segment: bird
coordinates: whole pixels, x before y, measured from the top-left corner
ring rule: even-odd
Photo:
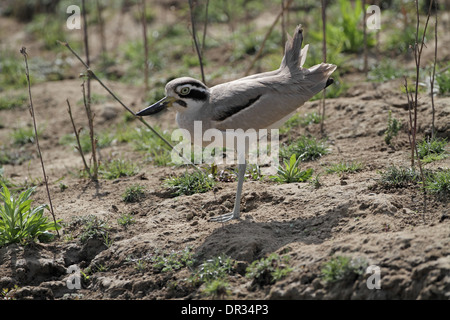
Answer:
[[[218,130],[223,133],[231,129],[254,130],[279,128],[286,121],[308,100],[334,82],[330,75],[336,70],[337,66],[333,64],[323,63],[307,68],[303,68],[309,47],[307,43],[302,49],[303,37],[303,26],[298,24],[292,37],[288,33],[283,56],[279,69],[252,75],[213,86],[209,88],[202,81],[189,77],[182,77],[169,81],[165,87],[165,97],[157,102],[137,112],[136,116],[147,116],[155,114],[167,108],[173,108],[176,112],[176,121],[179,127],[194,134],[194,122],[201,121],[203,131],[210,129]],[[240,204],[247,163],[244,156],[238,163],[238,179],[233,212],[210,218],[210,221],[225,222],[235,219],[240,219]]]

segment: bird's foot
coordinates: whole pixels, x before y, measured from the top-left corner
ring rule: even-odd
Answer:
[[[222,223],[227,222],[233,219],[239,219],[239,216],[237,215],[233,212],[230,213],[221,215],[216,217],[210,218],[209,222],[220,222]]]

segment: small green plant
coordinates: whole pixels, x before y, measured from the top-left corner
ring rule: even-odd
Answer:
[[[387,145],[390,145],[393,138],[398,135],[399,130],[401,129],[401,125],[398,120],[392,117],[392,113],[389,109],[388,115],[388,119],[387,128],[384,134],[384,139]]]
[[[373,66],[373,68],[369,71],[368,75],[368,79],[375,82],[384,82],[398,78],[400,78],[407,74],[406,70],[398,66],[391,60],[383,60],[378,64]]]
[[[34,191],[35,187],[23,191],[18,197],[14,197],[10,192],[6,185],[2,183],[2,191],[0,195],[0,246],[12,243],[21,243],[27,240],[44,239],[52,238],[50,231],[57,230],[61,228],[60,224],[61,220],[55,222],[50,222],[44,215],[44,210],[49,207],[46,205],[41,205],[35,208],[31,208],[32,201],[30,197]]]
[[[226,280],[222,279],[215,279],[217,280],[213,280],[210,282],[206,283],[205,288],[201,292],[207,296],[209,296],[213,299],[222,299],[226,296],[228,296],[231,294],[230,285]]]
[[[185,267],[192,267],[195,261],[192,250],[189,246],[183,250],[179,251],[163,252],[158,252],[153,256],[151,257],[151,261],[153,264],[153,268],[158,272],[173,272]]]
[[[417,144],[417,149],[419,157],[423,162],[428,163],[437,160],[441,160],[447,156],[445,148],[447,144],[447,139],[434,138],[429,139],[425,139]]]
[[[138,271],[140,272],[144,272],[147,267],[147,263],[143,260],[142,259],[138,259],[135,263],[135,264],[134,268]]]
[[[14,296],[18,289],[19,289],[18,285],[14,285],[14,287],[10,288],[2,288],[2,290],[0,293],[0,300],[16,300]]]
[[[252,279],[257,284],[261,286],[269,284],[272,284],[286,276],[292,271],[292,268],[288,266],[289,260],[289,256],[284,256],[280,257],[277,253],[271,253],[267,258],[263,258],[259,260],[253,261],[251,265],[247,268],[246,273],[246,277]]]
[[[363,163],[354,161],[350,162],[341,161],[340,163],[334,164],[327,168],[326,169],[326,173],[336,173],[340,174],[347,173],[354,173],[360,171],[364,168],[364,164]]]
[[[312,113],[307,113],[303,115],[297,113],[290,117],[288,121],[286,121],[280,129],[280,134],[284,134],[288,133],[291,129],[300,126],[305,127],[310,125],[311,124],[317,124],[321,122],[323,117],[316,112],[310,112]]]
[[[450,64],[448,65],[447,66],[447,70],[444,71],[436,74],[436,81],[439,87],[439,94],[444,95],[450,94]]]
[[[318,159],[324,155],[330,152],[329,151],[324,141],[318,141],[313,137],[301,136],[300,138],[286,146],[280,148],[280,154],[282,159],[290,159],[294,153],[297,159],[302,159],[299,161],[313,161]]]
[[[143,198],[145,194],[144,192],[146,187],[136,184],[127,188],[123,194],[122,195],[122,200],[125,202],[130,203],[137,202]]]
[[[246,171],[245,177],[255,181],[260,180],[264,177],[258,164],[251,164],[247,166]]]
[[[198,193],[204,193],[214,188],[215,182],[211,176],[204,171],[200,171],[190,172],[186,171],[186,172],[178,176],[174,176],[164,180],[164,186],[170,190],[174,196],[187,195]]]
[[[224,255],[221,255],[205,261],[204,263],[200,265],[198,269],[190,276],[189,281],[196,284],[207,283],[211,282],[215,280],[224,279],[230,274],[234,273],[234,270],[236,262],[229,257]]]
[[[130,225],[135,223],[135,219],[134,219],[133,215],[129,214],[122,214],[117,220],[118,224],[122,226],[126,227]]]
[[[27,105],[27,96],[26,94],[10,95],[8,93],[8,95],[0,97],[0,110],[8,110],[8,109],[24,107]]]
[[[293,153],[289,161],[284,161],[284,168],[280,165],[277,171],[277,175],[271,176],[271,179],[277,182],[281,183],[285,183],[304,182],[310,179],[313,173],[313,169],[308,169],[304,171],[300,170],[299,167],[300,158],[296,159],[296,155]]]
[[[78,237],[81,243],[86,243],[90,239],[97,239],[104,240],[109,238],[108,233],[109,227],[106,222],[106,221],[96,216],[91,214],[86,216],[73,217],[71,222],[67,223],[65,226],[65,231],[74,231],[76,228],[81,227]]]
[[[170,152],[167,147],[162,140],[157,137],[154,133],[149,130],[143,129],[138,129],[136,138],[133,141],[133,143],[135,150],[144,152],[148,160],[159,166],[164,166],[171,162],[171,157]],[[170,141],[171,137],[168,132],[162,132],[163,137]],[[157,127],[154,129],[161,133],[161,130]]]
[[[412,168],[399,167],[395,166],[390,166],[388,169],[381,173],[381,178],[379,182],[380,185],[386,188],[400,188],[405,187],[411,184],[416,184],[420,179],[420,173]]]
[[[324,263],[321,270],[322,277],[324,281],[330,283],[339,281],[345,279],[349,277],[356,277],[363,274],[368,263],[363,259],[351,259],[350,257],[340,256],[336,256],[331,258],[328,262]]]
[[[97,148],[104,148],[110,146],[114,138],[110,133],[106,132],[96,133],[95,137],[97,144],[96,143]],[[79,136],[81,148],[84,154],[85,153],[91,152],[92,148],[89,132],[86,130],[82,130]],[[65,145],[72,146],[76,147],[76,139],[74,134],[66,134],[61,137],[59,141],[60,144]]]
[[[104,178],[109,180],[132,176],[138,173],[138,167],[131,162],[121,159],[115,159],[105,163],[101,163],[99,170],[100,175]]]
[[[12,135],[13,143],[16,145],[21,146],[25,145],[29,143],[34,143],[35,139],[34,129],[31,127],[26,126],[28,127],[21,127],[13,130]],[[38,130],[38,135],[39,137],[40,133]]]
[[[447,198],[450,197],[450,169],[446,169],[441,171],[436,172],[430,176],[427,180],[427,183],[426,188],[431,192],[443,198]]]

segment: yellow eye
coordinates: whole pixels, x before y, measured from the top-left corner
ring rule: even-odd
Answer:
[[[188,87],[182,87],[180,91],[180,94],[185,95],[189,94],[190,90],[190,88]]]

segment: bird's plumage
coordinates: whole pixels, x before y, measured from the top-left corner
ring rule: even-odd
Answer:
[[[186,129],[195,136],[194,121],[201,121],[203,132],[209,129],[216,129],[224,134],[229,129],[255,130],[277,128],[283,124],[300,106],[333,82],[330,77],[336,68],[333,64],[322,63],[309,68],[303,68],[307,55],[308,44],[302,49],[303,36],[301,26],[297,26],[293,37],[289,36],[285,46],[285,53],[280,66],[277,70],[257,74],[221,84],[209,88],[200,81],[188,77],[178,78],[171,81],[166,85],[166,97],[149,107],[137,113],[137,115],[148,115],[158,112],[168,106],[173,106],[177,111],[176,119],[180,128]],[[246,165],[245,158],[242,151],[238,156],[245,159],[239,162],[239,176],[235,204],[233,212],[211,220],[224,222],[239,217],[240,207],[240,200]]]
[[[194,84],[202,87],[210,91],[204,104],[201,108],[187,108],[183,110],[178,109],[177,120],[179,126],[193,132],[193,121],[202,121],[204,130],[215,128],[223,131],[227,129],[258,129],[278,127],[284,119],[316,94],[326,87],[327,81],[335,69],[335,65],[323,63],[309,68],[302,68],[307,56],[308,45],[301,49],[303,39],[301,26],[297,26],[293,39],[290,36],[286,43],[284,56],[279,69],[272,71],[253,75],[214,86],[208,89],[204,84],[197,80],[186,77],[176,79],[168,83],[166,87],[167,93],[182,84]]]

